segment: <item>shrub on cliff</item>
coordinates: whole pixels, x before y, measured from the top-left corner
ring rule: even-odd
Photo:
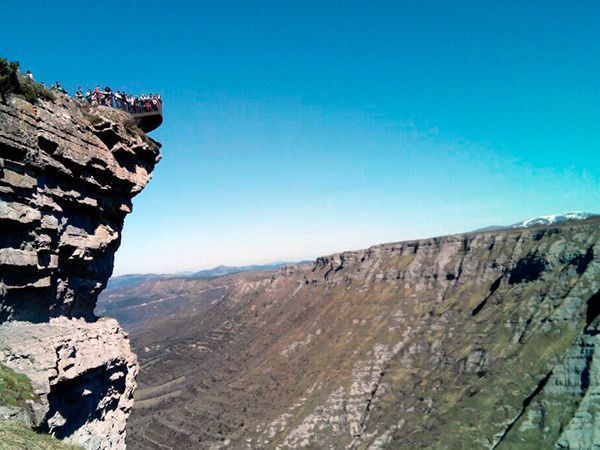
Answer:
[[[3,102],[6,102],[7,96],[11,94],[19,92],[20,84],[18,78],[18,63],[9,61],[3,58],[0,58],[0,97]]]
[[[9,95],[16,95],[24,99],[30,103],[35,104],[38,99],[47,100],[52,100],[53,96],[51,92],[41,85],[25,77],[19,75],[19,63],[10,61],[0,57],[0,100],[5,103]]]
[[[20,84],[20,91],[18,95],[20,96],[30,103],[35,104],[38,99],[51,101],[54,98],[51,92],[47,89],[41,85],[33,81],[23,77],[21,77]]]

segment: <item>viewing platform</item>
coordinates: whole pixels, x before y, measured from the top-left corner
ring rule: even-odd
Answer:
[[[140,129],[146,133],[150,132],[158,128],[162,124],[163,120],[162,104],[160,104],[156,110],[147,111],[139,112],[130,112],[131,116],[135,119]]]
[[[132,116],[141,130],[147,133],[157,129],[163,122],[163,105],[161,96],[157,94],[150,94],[138,96],[132,96],[120,91],[115,92],[107,88],[104,90],[88,91],[84,96],[80,89],[75,96],[78,100],[86,103],[92,106],[101,105],[119,109],[126,112]]]

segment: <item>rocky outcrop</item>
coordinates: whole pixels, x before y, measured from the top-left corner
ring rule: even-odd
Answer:
[[[114,254],[119,245],[124,218],[131,210],[131,200],[149,181],[152,169],[159,159],[159,145],[137,131],[127,114],[119,111],[100,107],[88,112],[71,100],[58,95],[57,101],[34,106],[15,98],[11,105],[0,105],[0,223],[4,232],[0,239],[0,281],[5,292],[0,300],[0,319],[43,321],[60,316],[93,318],[92,312],[98,295],[112,273]]]
[[[144,189],[160,156],[160,145],[143,134],[127,114],[110,108],[98,107],[89,109],[57,93],[55,100],[34,105],[17,98],[10,98],[7,104],[0,104],[0,288],[0,363],[29,376],[40,398],[29,421],[38,429],[89,448],[124,448],[125,419],[131,410],[137,363],[126,335],[115,320],[96,319],[93,312],[98,295],[112,274],[114,255],[119,246],[125,216],[132,210],[131,198]]]
[[[52,318],[49,323],[34,323],[19,321],[5,323],[0,329],[3,347],[0,351],[0,359],[15,371],[28,375],[41,401],[32,404],[33,416],[31,421],[41,431],[49,433],[60,439],[66,439],[90,449],[113,449],[124,448],[126,420],[132,408],[136,377],[138,370],[136,357],[131,351],[127,337],[114,319],[103,318],[95,322],[87,322],[82,319],[61,318]]]

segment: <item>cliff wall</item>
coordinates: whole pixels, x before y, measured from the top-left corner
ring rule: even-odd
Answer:
[[[53,101],[42,101],[34,105],[15,97],[0,105],[0,273],[0,362],[30,378],[39,398],[27,413],[4,410],[4,416],[23,417],[36,428],[89,448],[124,448],[125,421],[130,412],[138,367],[127,336],[113,319],[96,319],[93,312],[99,292],[105,287],[113,268],[114,255],[119,246],[125,216],[132,210],[131,198],[141,191],[151,178],[151,172],[160,158],[160,145],[143,134],[128,115],[120,111],[102,107],[89,109],[57,93]]]
[[[175,441],[187,448],[324,448],[375,449],[454,448],[587,449],[600,446],[597,430],[600,419],[600,370],[598,320],[600,312],[600,219],[553,226],[466,234],[382,245],[320,258],[311,266],[293,266],[274,272],[238,274],[214,281],[236,287],[205,302],[191,303],[189,313],[131,333],[143,368],[136,403],[129,424],[129,444],[132,449],[156,449]],[[193,298],[192,282],[154,281],[147,302],[178,295]]]

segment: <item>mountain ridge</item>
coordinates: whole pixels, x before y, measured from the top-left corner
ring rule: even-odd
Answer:
[[[265,271],[272,274],[278,269],[300,265],[314,266],[327,259],[351,259],[364,252],[377,252],[383,249],[400,245],[412,245],[416,247],[433,241],[440,242],[448,239],[452,240],[474,234],[491,233],[500,231],[517,232],[519,228],[509,227],[494,228],[488,227],[479,231],[475,231],[443,235],[435,237],[392,242],[381,244],[375,244],[365,249],[355,250],[347,250],[316,258],[314,261],[303,261],[296,263],[276,263],[269,265],[240,267],[240,271],[233,270],[229,273],[204,277],[160,275],[151,275],[147,278],[137,278],[130,284],[117,285],[117,287],[109,287],[100,295],[96,311],[97,315],[114,317],[129,331],[144,326],[148,323],[168,317],[174,317],[187,308],[195,309],[197,302],[213,301],[235,288],[235,278],[227,276],[243,272],[256,272]],[[571,219],[572,223],[597,219],[597,215],[591,215],[585,219]],[[229,266],[219,266],[204,273],[209,273],[213,270]],[[186,284],[186,280],[197,280],[197,282]],[[548,225],[536,225],[543,228]],[[561,221],[558,225],[566,223]],[[130,275],[125,275],[125,280]]]
[[[151,279],[168,278],[206,278],[253,270],[268,270],[277,269],[285,265],[302,264],[311,264],[313,260],[303,260],[301,261],[286,261],[254,265],[238,266],[219,265],[209,269],[204,269],[197,271],[190,271],[160,274],[161,273],[139,273],[125,274],[112,277],[108,282],[107,289],[116,289],[124,287],[130,287]],[[571,220],[585,220],[599,216],[598,214],[583,212],[570,212],[566,213],[533,217],[508,226],[494,225],[486,226],[469,232],[455,233],[457,235],[490,231],[495,231],[513,228],[529,228],[535,226],[540,226],[564,223]],[[429,239],[427,238],[415,239],[418,240]],[[386,244],[374,244],[374,246],[381,245]],[[397,242],[406,242],[404,241],[394,241]]]
[[[575,220],[585,220],[599,216],[598,214],[580,211],[576,211],[574,212],[568,212],[560,214],[547,215],[543,216],[538,216],[531,218],[509,225],[504,226],[502,225],[494,225],[488,226],[471,231],[473,232],[480,232],[501,230],[513,228],[531,228],[531,227],[548,225],[559,224]]]
[[[157,279],[182,278],[208,278],[221,276],[234,273],[258,270],[270,270],[291,264],[308,264],[313,261],[304,260],[302,261],[286,261],[262,264],[239,266],[235,266],[219,265],[209,269],[204,269],[197,271],[190,271],[159,274],[161,273],[139,273],[118,275],[110,278],[107,285],[107,289],[119,289],[125,287],[132,287],[146,281]]]

